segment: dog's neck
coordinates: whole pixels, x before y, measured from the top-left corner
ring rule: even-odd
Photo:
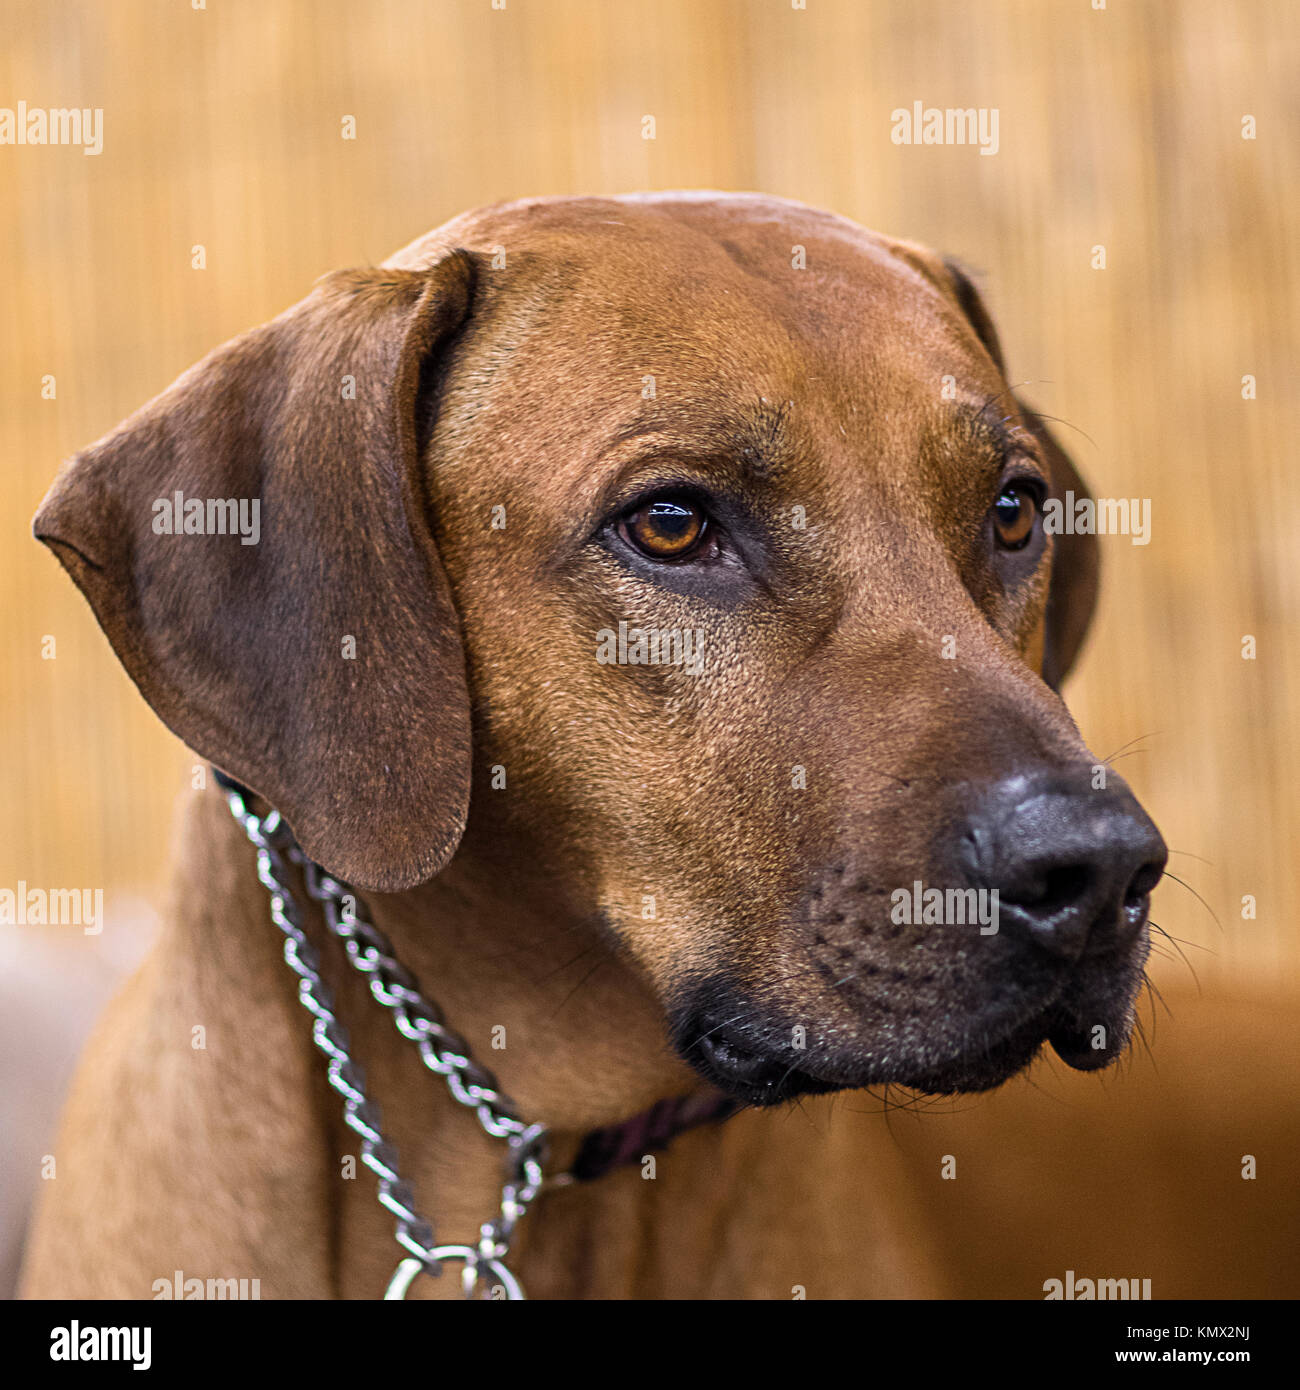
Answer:
[[[620,955],[594,922],[576,915],[542,882],[503,881],[497,868],[460,854],[437,878],[406,894],[368,896],[371,917],[392,942],[398,956],[496,1077],[527,1119],[544,1123],[559,1135],[577,1135],[627,1119],[665,1099],[702,1090],[700,1079],[670,1050],[662,1009],[643,975]]]

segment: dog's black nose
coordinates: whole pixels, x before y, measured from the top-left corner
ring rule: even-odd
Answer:
[[[984,795],[969,822],[967,845],[974,858],[973,868],[984,886],[999,892],[999,927],[1068,960],[1113,950],[1130,942],[1146,921],[1149,895],[1163,873],[1167,852],[1161,834],[1123,783],[1104,790],[1084,789],[1061,778],[1016,776],[998,783]]]

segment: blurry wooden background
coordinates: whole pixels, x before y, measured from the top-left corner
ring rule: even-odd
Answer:
[[[1120,764],[1174,848],[1171,867],[1218,915],[1176,882],[1159,889],[1153,914],[1186,948],[1207,990],[1299,978],[1300,486],[1299,482],[1300,8],[1283,0],[1109,0],[835,0],[526,0],[351,0],[65,3],[0,4],[0,105],[103,107],[104,150],[0,146],[0,577],[6,633],[0,677],[0,886],[103,886],[110,920],[102,938],[56,928],[0,928],[2,959],[35,938],[93,971],[133,933],[164,878],[173,802],[193,760],[146,710],[57,562],[30,539],[29,520],[62,459],[107,430],[215,344],[287,307],[329,268],[373,261],[466,207],[524,194],[694,187],[753,189],[798,198],[955,254],[979,271],[1016,379],[1040,408],[1078,426],[1065,434],[1096,492],[1152,499],[1151,545],[1106,539],[1102,608],[1069,700],[1093,749],[1103,756],[1139,739]],[[891,110],[917,102],[1000,109],[1000,152],[891,144]],[[36,974],[56,1013],[67,972]],[[1154,978],[1187,977],[1182,963],[1158,961]],[[1245,374],[1257,378],[1257,400],[1242,400]],[[1257,659],[1241,658],[1244,635],[1256,637]],[[656,139],[642,139],[642,116],[656,117]]]

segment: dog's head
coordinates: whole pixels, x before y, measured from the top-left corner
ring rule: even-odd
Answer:
[[[335,274],[281,318],[225,346],[67,468],[36,518],[36,530],[74,575],[143,694],[181,738],[281,808],[310,855],[363,889],[406,891],[456,861],[587,926],[655,992],[679,1052],[716,1084],[751,1101],[893,1081],[935,1091],[984,1089],[1024,1066],[1047,1038],[1074,1067],[1102,1066],[1126,1046],[1147,947],[1146,903],[1166,855],[1160,837],[1120,779],[1088,752],[1055,689],[1077,653],[1096,593],[1093,538],[1045,533],[1043,503],[1084,486],[1042,422],[1020,408],[1005,379],[993,327],[967,277],[930,253],[801,206],[757,197],[667,196],[518,203],[457,219],[376,270]],[[221,534],[217,498],[259,502],[258,536]]]

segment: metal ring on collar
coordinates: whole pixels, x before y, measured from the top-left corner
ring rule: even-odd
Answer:
[[[390,1281],[384,1295],[384,1300],[404,1300],[416,1276],[423,1273],[433,1277],[437,1271],[428,1268],[430,1262],[438,1264],[450,1261],[463,1261],[462,1286],[466,1298],[473,1297],[475,1288],[486,1271],[505,1292],[505,1298],[510,1301],[523,1300],[525,1296],[519,1281],[500,1259],[483,1256],[477,1249],[466,1245],[443,1245],[430,1250],[428,1260],[409,1257],[401,1261]]]

